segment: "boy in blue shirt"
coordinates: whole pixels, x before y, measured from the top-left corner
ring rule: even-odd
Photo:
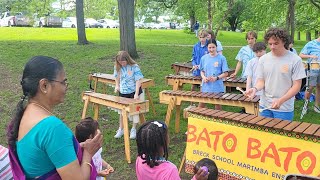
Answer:
[[[200,72],[199,68],[200,64],[200,60],[202,57],[204,55],[208,53],[207,42],[206,38],[207,36],[207,32],[204,30],[200,30],[198,38],[199,38],[199,42],[198,43],[194,45],[193,49],[192,56],[193,76],[200,76]],[[192,87],[192,91],[194,91],[196,86],[194,84]]]
[[[319,33],[319,37],[316,39],[307,43],[301,51],[300,55],[298,55],[302,58],[308,58],[308,62],[316,63],[320,63],[320,35]],[[316,86],[316,99],[314,109],[315,112],[320,113],[320,107],[319,109],[320,101],[320,69],[312,69],[310,70],[309,85],[309,91],[306,91],[306,94],[305,96],[308,100],[312,92],[313,88],[314,87]]]

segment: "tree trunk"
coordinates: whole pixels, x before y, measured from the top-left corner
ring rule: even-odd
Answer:
[[[295,28],[295,24],[294,20],[295,14],[295,8],[296,0],[290,0],[290,5],[288,6],[290,6],[289,10],[290,9],[289,13],[290,15],[290,24],[291,36],[292,40],[294,40]]]
[[[315,30],[315,35],[314,33],[315,39],[319,37],[319,31]]]
[[[234,0],[229,0],[228,4],[228,8],[224,14],[224,15],[219,24],[218,25],[218,26],[215,32],[215,35],[218,36],[218,32],[220,28],[223,24],[223,23],[232,9],[234,5]]]
[[[90,43],[87,40],[86,36],[84,20],[83,2],[83,0],[76,0],[76,10],[77,26],[78,42],[79,45],[84,45]]]
[[[311,41],[311,33],[312,32],[308,31],[306,33],[306,41]]]
[[[195,23],[195,11],[191,10],[189,13],[190,23],[190,31],[193,32],[194,32],[193,26]]]
[[[211,0],[208,0],[208,29],[211,30],[212,30],[212,14],[211,10],[212,10]]]
[[[301,40],[301,32],[299,30],[297,33],[297,40]]]
[[[120,27],[120,50],[122,50],[127,51],[133,59],[139,58],[138,54],[136,50],[135,34],[134,17],[134,0],[118,0],[119,19]]]

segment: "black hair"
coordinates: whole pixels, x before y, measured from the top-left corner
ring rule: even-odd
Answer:
[[[92,136],[93,137],[96,133],[96,132],[99,127],[99,125],[97,121],[92,119],[91,117],[87,117],[79,122],[80,123],[76,125],[75,129],[75,133],[76,139],[77,139],[79,143],[84,142]]]
[[[215,39],[211,38],[212,39],[209,39],[207,43],[208,45],[211,44],[215,44],[216,48],[217,47],[217,43]]]
[[[59,60],[50,57],[44,56],[35,56],[30,59],[26,64],[24,68],[22,78],[20,82],[22,87],[23,95],[18,103],[16,107],[15,113],[12,118],[8,126],[7,133],[8,143],[11,149],[14,151],[16,150],[16,143],[18,136],[19,128],[21,120],[25,110],[25,100],[27,100],[34,97],[38,92],[39,81],[42,79],[47,79],[50,81],[56,78],[59,72],[63,70],[63,66]]]
[[[262,50],[266,50],[266,44],[263,42],[258,42],[254,44],[252,50],[253,48],[253,52],[257,52]]]
[[[159,162],[160,158],[165,158],[166,161],[168,158],[168,146],[167,148],[168,140],[168,132],[166,124],[160,121],[148,121],[144,123],[143,123],[138,130],[137,134],[136,143],[137,141],[138,156],[139,156],[144,160],[143,163],[147,163],[152,169],[154,166],[158,166],[161,162]],[[161,150],[162,148],[164,155],[160,154]]]
[[[206,158],[204,158],[199,161],[198,161],[194,167],[194,174],[196,174],[201,167],[206,166],[208,169],[209,174],[208,179],[209,180],[217,180],[218,178],[218,169],[214,161],[210,159]]]
[[[289,47],[290,41],[289,43],[290,36],[289,36],[287,31],[283,29],[279,28],[270,28],[266,33],[264,37],[265,42],[268,43],[268,40],[271,38],[279,39],[284,43],[284,47],[285,49],[289,49]]]

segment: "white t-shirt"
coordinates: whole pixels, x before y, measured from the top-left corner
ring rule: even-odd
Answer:
[[[265,81],[264,91],[260,97],[260,101],[259,105],[267,108],[271,106],[274,99],[278,99],[285,95],[292,86],[293,85],[293,81],[302,79],[306,77],[305,70],[301,58],[295,54],[289,51],[288,50],[284,56],[278,57],[275,56],[270,52],[260,58],[259,61],[257,71],[257,79],[261,78]],[[281,105],[279,109],[274,111],[285,112],[290,112],[294,110],[294,96],[288,100]]]
[[[102,150],[102,146],[95,154],[92,158],[94,164],[97,171],[98,172],[102,170],[102,155],[101,157]],[[98,176],[97,175],[96,180],[104,180],[104,177]]]

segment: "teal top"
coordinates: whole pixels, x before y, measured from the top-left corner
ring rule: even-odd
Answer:
[[[74,149],[73,140],[73,133],[61,120],[54,116],[49,116],[42,120],[31,129],[21,140],[16,142],[17,152],[18,157],[25,174],[27,178],[33,178],[47,173],[54,169],[60,168],[72,162],[77,159],[76,153]]]

